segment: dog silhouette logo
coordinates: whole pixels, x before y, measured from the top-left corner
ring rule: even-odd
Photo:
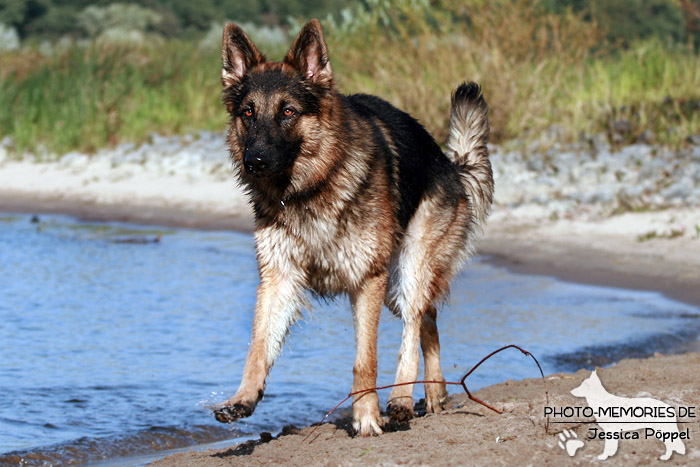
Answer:
[[[596,437],[604,439],[605,443],[603,453],[598,456],[601,461],[617,453],[619,439],[639,439],[639,430],[643,430],[643,435],[647,438],[653,437],[663,442],[666,449],[660,459],[665,461],[669,459],[674,452],[684,456],[686,449],[682,439],[687,433],[679,432],[674,408],[670,405],[661,401],[648,397],[630,398],[618,396],[609,393],[603,386],[595,370],[580,385],[572,390],[571,394],[577,397],[585,398],[588,405],[592,410],[600,430]]]

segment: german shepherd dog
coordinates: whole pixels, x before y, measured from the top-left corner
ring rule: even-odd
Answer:
[[[222,67],[223,101],[231,117],[227,140],[235,172],[251,198],[255,216],[255,239],[260,278],[251,341],[240,387],[233,397],[213,409],[219,422],[229,422],[251,415],[263,395],[265,381],[289,329],[306,305],[306,291],[326,297],[347,293],[353,306],[356,347],[352,391],[375,387],[377,374],[377,331],[383,303],[405,323],[395,383],[416,381],[419,365],[419,343],[424,356],[426,380],[444,381],[440,366],[436,306],[447,294],[450,280],[473,249],[476,233],[485,222],[492,200],[494,186],[487,148],[488,127],[486,103],[477,84],[461,84],[453,94],[449,135],[446,154],[416,119],[377,97],[361,94],[346,96],[337,91],[320,21],[312,20],[304,26],[282,62],[268,62],[244,32],[230,22],[223,32]],[[362,436],[382,433],[383,422],[376,392],[369,392],[353,398],[353,427]],[[386,413],[399,423],[413,416],[413,385],[403,385],[392,390]],[[427,412],[440,412],[447,397],[445,384],[425,384]]]

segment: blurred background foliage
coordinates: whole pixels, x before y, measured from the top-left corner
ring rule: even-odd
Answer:
[[[95,27],[107,27],[126,18],[138,20],[137,12],[146,12],[159,18],[157,22],[144,25],[146,29],[171,37],[189,38],[209,29],[212,23],[228,19],[271,25],[284,25],[290,16],[313,17],[335,12],[354,3],[346,0],[142,0],[97,1],[82,0],[0,0],[0,23],[15,27],[22,38],[32,37],[55,38],[68,34],[74,37],[91,36]],[[78,20],[85,15],[86,10],[99,13],[99,21],[92,25]],[[139,22],[131,25],[136,28],[143,25]]]
[[[159,33],[169,37],[194,37],[199,33],[207,31],[211,25],[229,19],[271,26],[285,26],[290,18],[308,18],[339,14],[344,9],[360,8],[371,9],[378,3],[369,0],[198,0],[194,2],[189,0],[0,0],[0,23],[15,28],[21,38],[37,37],[47,39],[55,39],[65,35],[76,37],[93,37],[96,29],[104,29],[115,26],[127,26]],[[700,26],[698,11],[700,4],[697,0],[541,0],[540,4],[544,11],[561,14],[570,11],[581,14],[582,20],[596,22],[605,30],[606,38],[613,43],[629,45],[638,40],[654,37],[681,42],[691,40],[697,43]],[[479,4],[483,6],[488,2],[466,0],[464,4]],[[94,23],[85,22],[87,18],[94,19]]]
[[[219,100],[220,40],[224,22],[236,20],[271,59],[280,59],[302,23],[312,17],[322,18],[334,68],[341,91],[375,93],[417,116],[440,141],[445,141],[450,91],[462,80],[479,80],[490,105],[494,143],[524,144],[533,140],[570,142],[604,135],[613,145],[641,141],[680,146],[700,134],[700,0],[245,0],[146,0],[142,1],[28,0],[0,0],[0,138],[10,137],[13,149],[61,153],[75,149],[92,152],[103,146],[146,140],[151,133],[171,134],[224,129],[227,118]]]

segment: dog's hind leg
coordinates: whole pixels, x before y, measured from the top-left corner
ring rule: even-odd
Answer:
[[[441,370],[439,337],[436,322],[437,312],[435,306],[431,304],[422,315],[419,331],[416,333],[417,324],[413,321],[404,323],[404,337],[399,355],[399,368],[397,372],[396,383],[416,380],[418,375],[419,356],[418,351],[418,340],[424,357],[426,381],[445,381]],[[390,417],[397,422],[401,423],[413,417],[413,385],[395,387],[392,392],[387,410]],[[425,390],[426,412],[431,413],[441,412],[448,395],[445,384],[435,383],[425,383]]]
[[[404,319],[404,325],[401,348],[400,349],[395,383],[399,384],[417,380],[420,356],[419,353],[419,346],[421,322],[421,317],[419,313]],[[394,387],[391,392],[387,408],[387,413],[391,419],[399,423],[404,423],[413,417],[413,384]]]
[[[379,321],[387,284],[387,272],[366,279],[360,290],[350,294],[354,313],[355,336],[356,344],[356,356],[353,370],[354,378],[352,390],[354,392],[376,387],[377,371],[377,337]],[[377,435],[382,433],[383,421],[379,407],[378,397],[376,391],[371,391],[354,396],[353,403],[353,426],[357,433],[362,436]]]
[[[440,361],[440,349],[439,336],[436,322],[437,312],[434,305],[430,305],[423,316],[420,335],[420,340],[425,366],[425,381],[444,381]],[[426,412],[431,413],[441,412],[448,395],[445,384],[429,383],[425,383],[425,392]]]
[[[419,368],[419,345],[423,353],[425,365],[425,381],[444,381],[440,364],[440,352],[438,331],[436,323],[437,312],[433,304],[429,304],[424,312],[415,313],[404,318],[404,326],[402,342],[399,354],[396,382],[398,384],[417,380]],[[403,423],[413,417],[413,393],[414,385],[410,384],[396,387],[392,389],[387,409],[388,415],[396,422]],[[443,404],[447,397],[447,393],[445,384],[425,383],[426,401],[426,411],[431,413],[440,412]]]
[[[438,332],[435,320],[436,314],[434,302],[445,296],[449,287],[449,282],[468,251],[468,208],[466,198],[457,196],[453,203],[447,193],[437,193],[421,203],[409,225],[397,255],[392,265],[392,281],[387,299],[388,306],[404,321],[404,329],[395,383],[400,384],[417,380],[419,364],[419,345],[422,346],[426,363],[426,380],[444,380],[440,369]],[[387,411],[393,420],[401,423],[413,417],[413,384],[394,387],[391,393]],[[447,395],[443,384],[426,385],[426,401],[429,411],[439,411],[441,402]]]

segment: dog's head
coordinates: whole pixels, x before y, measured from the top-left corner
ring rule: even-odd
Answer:
[[[304,26],[282,62],[268,62],[242,29],[232,23],[226,24],[223,35],[222,62],[223,101],[231,117],[228,141],[234,165],[245,183],[252,184],[269,182],[273,180],[291,180],[295,164],[301,159],[312,157],[317,151],[322,139],[321,128],[325,102],[332,92],[333,86],[332,72],[322,28],[318,20],[312,20]]]

